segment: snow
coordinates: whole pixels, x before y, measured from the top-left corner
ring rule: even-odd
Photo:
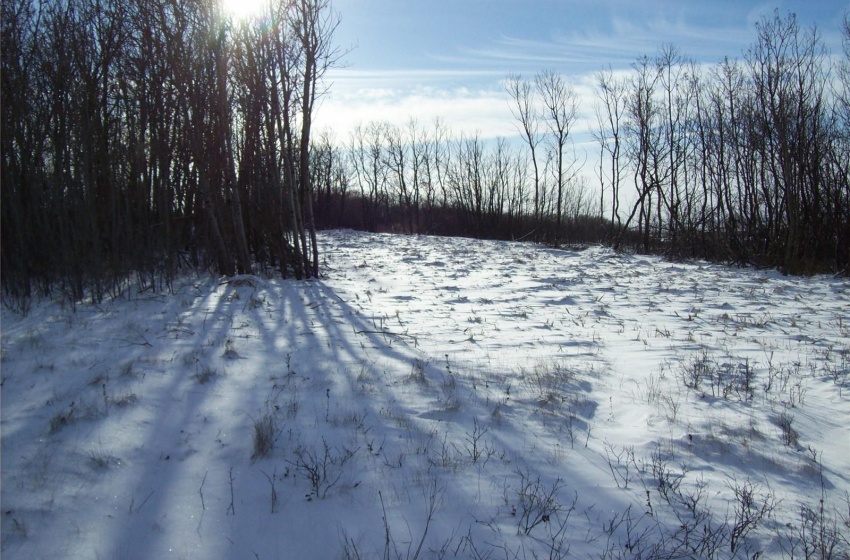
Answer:
[[[817,541],[806,523],[818,522],[837,542],[848,537],[850,462],[850,282],[832,277],[797,278],[700,262],[668,262],[656,257],[619,254],[600,247],[561,251],[524,243],[334,231],[320,234],[324,278],[309,283],[245,275],[236,278],[184,277],[172,294],[128,293],[99,306],[79,304],[74,312],[51,300],[37,303],[27,318],[2,310],[2,553],[5,558],[371,558],[391,558],[740,557],[791,557]],[[269,422],[274,446],[266,457],[256,457],[254,433],[264,420]],[[752,524],[735,524],[741,513],[757,517]]]

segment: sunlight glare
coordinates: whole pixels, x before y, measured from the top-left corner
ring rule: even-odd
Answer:
[[[235,19],[240,20],[245,19],[260,13],[266,0],[221,0],[223,9],[225,13],[231,16]]]

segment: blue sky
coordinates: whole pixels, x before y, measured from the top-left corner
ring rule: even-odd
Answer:
[[[839,27],[844,12],[850,10],[850,0],[790,0],[767,2],[728,0],[332,0],[342,19],[335,38],[341,48],[353,48],[343,59],[346,67],[331,71],[331,93],[324,99],[317,119],[320,126],[332,126],[337,139],[344,141],[356,123],[380,120],[401,123],[412,117],[427,125],[438,115],[455,131],[479,132],[485,137],[514,135],[515,129],[501,83],[510,71],[531,78],[538,70],[549,69],[565,74],[580,92],[588,96],[594,72],[610,65],[614,70],[627,68],[641,54],[654,55],[661,44],[671,43],[697,62],[714,63],[726,56],[738,59],[755,38],[754,23],[764,14],[795,12],[802,26],[817,25],[828,47],[836,54],[841,46]]]

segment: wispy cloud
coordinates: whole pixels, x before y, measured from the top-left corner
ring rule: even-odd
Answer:
[[[447,77],[443,75],[429,76],[435,80],[428,84],[422,83],[423,74],[415,74],[416,80],[409,82],[409,87],[399,87],[395,80],[396,87],[348,87],[367,78],[368,74],[338,83],[322,101],[318,111],[315,124],[319,128],[332,128],[338,140],[345,141],[357,126],[372,121],[384,121],[398,125],[414,119],[424,126],[430,126],[436,118],[440,118],[456,132],[478,132],[484,137],[513,136],[516,132],[510,117],[506,94],[500,88],[498,79],[494,80],[497,87],[478,89],[447,85],[439,80]],[[392,83],[392,76],[382,71],[378,83]]]
[[[394,88],[409,88],[425,86],[436,84],[449,84],[453,83],[464,84],[499,79],[502,75],[499,71],[473,68],[461,69],[446,68],[442,69],[418,69],[414,68],[404,69],[372,68],[342,68],[331,70],[325,77],[326,82],[347,89],[360,87],[375,88],[389,87]]]
[[[610,66],[615,72],[627,70],[642,55],[654,56],[662,45],[671,44],[699,64],[712,64],[727,56],[738,59],[755,38],[754,23],[775,10],[775,3],[751,3],[738,0],[683,1],[677,0],[616,0],[526,1],[494,0],[491,11],[481,14],[481,24],[468,32],[458,30],[471,17],[469,4],[449,8],[449,0],[436,0],[432,9],[406,7],[384,0],[382,16],[369,19],[361,2],[349,8],[370,31],[362,37],[366,48],[349,68],[332,70],[327,77],[331,92],[322,101],[316,125],[335,128],[337,138],[346,138],[355,125],[377,119],[401,124],[413,117],[424,124],[440,116],[456,130],[479,131],[484,137],[511,136],[516,134],[502,82],[508,73],[520,73],[530,80],[539,70],[550,69],[565,74],[580,95],[580,116],[576,131],[587,136],[595,120],[593,109],[593,74]],[[781,16],[792,10],[798,12],[801,25],[808,26],[815,16],[827,19],[819,25],[832,49],[841,42],[831,28],[843,12],[839,7],[824,8],[802,0],[777,0]]]
[[[694,25],[681,18],[662,17],[640,20],[624,17],[614,17],[605,28],[591,27],[564,31],[545,39],[504,35],[487,45],[462,49],[455,55],[436,57],[440,62],[453,65],[535,71],[544,68],[553,68],[571,75],[587,74],[609,65],[615,68],[627,67],[639,57],[645,55],[653,56],[663,44],[677,45],[685,55],[700,61],[715,61],[727,56],[740,56],[742,47],[753,34],[752,29],[744,25],[737,27],[710,27]]]

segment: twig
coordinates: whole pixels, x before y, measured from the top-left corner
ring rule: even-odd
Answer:
[[[206,471],[201,484],[199,488],[199,493],[202,504],[202,510],[206,510],[203,492],[203,488],[208,474],[208,471]]]
[[[156,491],[152,490],[138,507],[134,509],[133,506],[135,502],[135,497],[131,502],[130,507],[129,509],[130,513],[138,513],[141,509],[147,502],[154,493]]]
[[[390,528],[388,522],[384,503],[381,491],[378,492],[382,508],[382,517],[384,525],[385,531],[385,548],[383,556],[384,560],[390,560],[390,549],[391,537]]]
[[[125,343],[129,346],[141,346],[152,347],[152,344],[150,343],[142,336],[144,342],[136,342],[125,339],[119,338],[115,338],[114,340],[120,341]]]
[[[233,485],[234,480],[232,472],[234,467],[231,467],[229,471],[230,489],[231,500],[227,510],[226,509],[226,514],[231,513],[235,516],[234,496]]]
[[[430,493],[428,505],[428,512],[424,530],[423,531],[422,536],[412,560],[418,560],[421,551],[427,536],[431,521],[439,505],[440,493],[438,489],[436,480],[432,480],[433,485]]]
[[[355,329],[355,334],[373,334],[388,335],[400,337],[406,337],[416,340],[416,336],[405,333],[398,333],[390,331],[384,330],[359,330],[359,331]]]
[[[272,514],[276,513],[277,503],[277,494],[275,485],[276,473],[276,466],[274,472],[273,470],[273,475],[269,476],[265,471],[260,471],[267,479],[270,485],[271,490],[270,501],[270,509]]]
[[[526,234],[518,238],[514,239],[514,241],[521,241],[526,238],[530,236],[536,232],[536,228]]]

